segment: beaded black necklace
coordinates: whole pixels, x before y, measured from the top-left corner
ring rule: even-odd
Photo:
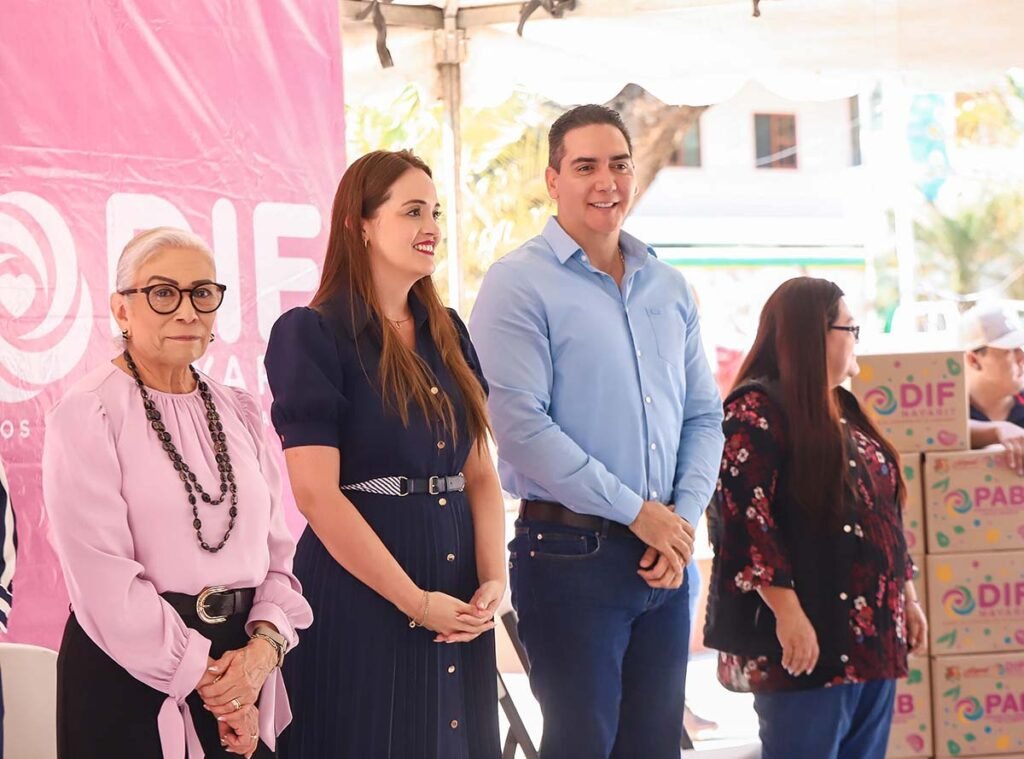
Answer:
[[[237,486],[226,443],[226,436],[208,386],[199,376],[193,367],[189,367],[205,406],[209,429],[214,446],[220,477],[220,494],[215,499],[207,493],[176,449],[157,409],[144,386],[132,356],[126,349],[123,357],[142,395],[146,416],[184,485],[194,518],[193,523],[200,546],[203,550],[215,553],[221,550],[228,540],[235,524],[237,515]],[[217,545],[211,546],[203,538],[202,523],[198,513],[196,492],[203,502],[214,506],[221,505],[230,492],[229,524],[223,537]]]

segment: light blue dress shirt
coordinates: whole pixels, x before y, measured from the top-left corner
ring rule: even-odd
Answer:
[[[499,260],[487,272],[468,326],[490,389],[489,407],[498,449],[499,472],[504,488],[515,497],[556,501],[577,512],[600,516],[628,525],[634,521],[645,499],[673,504],[676,512],[695,525],[713,494],[724,444],[721,399],[702,346],[696,305],[682,273],[656,259],[653,249],[624,232],[619,237],[627,268],[621,290],[611,276],[593,267],[583,251],[552,217],[541,234]]]

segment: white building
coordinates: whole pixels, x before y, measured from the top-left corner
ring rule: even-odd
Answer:
[[[752,84],[729,100],[706,109],[677,154],[676,165],[663,169],[634,209],[626,228],[655,247],[661,259],[682,267],[701,301],[705,338],[712,358],[730,357],[749,346],[761,306],[777,285],[794,275],[807,274],[835,279],[846,292],[853,308],[865,304],[866,252],[870,246],[870,224],[865,223],[877,207],[868,202],[866,174],[860,166],[860,136],[857,99],[795,103]]]

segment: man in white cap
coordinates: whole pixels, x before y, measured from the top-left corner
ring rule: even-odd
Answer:
[[[1009,465],[1024,474],[1024,370],[1024,327],[1013,317],[997,306],[980,304],[962,316],[960,331],[966,355],[966,378],[970,404],[970,430],[972,448],[979,448],[993,444],[1002,444],[1007,448]]]

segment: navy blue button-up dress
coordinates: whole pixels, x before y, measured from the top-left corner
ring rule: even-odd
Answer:
[[[283,667],[294,718],[279,745],[283,759],[484,759],[500,755],[493,632],[485,633],[469,644],[435,644],[433,632],[423,628],[411,629],[403,613],[353,576],[333,558],[309,526],[298,543],[294,570],[314,611],[314,622]],[[413,403],[408,427],[383,403],[378,378],[380,325],[360,307],[353,315],[347,295],[340,295],[320,309],[296,308],[281,317],[272,330],[265,361],[273,397],[272,420],[285,448],[307,445],[336,446],[340,452],[342,485],[388,476],[426,477],[461,473],[471,447],[462,397],[431,339],[427,311],[413,294],[409,301],[415,322],[416,351],[433,371],[439,392],[448,393],[455,407],[459,433],[456,437],[427,422]],[[469,600],[478,586],[471,512],[465,493],[420,494],[398,497],[349,491],[345,493],[417,586]],[[467,330],[455,311],[449,311],[459,332],[464,356],[487,390]]]

